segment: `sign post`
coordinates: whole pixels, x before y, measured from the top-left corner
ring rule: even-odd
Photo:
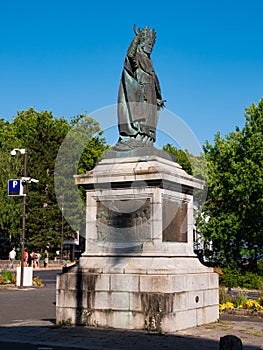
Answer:
[[[12,194],[13,193],[17,193],[19,187],[19,193],[21,192],[23,194],[18,194],[23,196],[23,202],[22,223],[22,231],[21,252],[21,260],[20,287],[23,288],[24,272],[24,247],[25,235],[26,213],[26,181],[20,180],[9,180],[8,187],[8,193],[10,188],[11,189],[11,195],[18,195],[16,194]],[[17,155],[16,154],[16,151],[19,151],[22,155],[23,153],[24,163],[24,170],[23,174],[26,179],[27,173],[27,149],[16,149],[18,148],[14,149],[9,153],[13,156]]]
[[[23,287],[24,275],[24,244],[25,240],[26,218],[26,187],[27,183],[33,182],[38,184],[39,180],[31,178],[32,177],[27,177],[27,148],[23,149],[14,148],[10,153],[13,156],[15,156],[17,151],[19,151],[24,157],[24,168],[23,177],[19,180],[9,180],[8,183],[8,195],[11,196],[23,196],[23,201],[22,224],[22,230],[21,253],[21,262],[20,283],[20,287]]]

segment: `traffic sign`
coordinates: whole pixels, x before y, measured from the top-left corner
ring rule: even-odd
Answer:
[[[11,179],[13,180],[8,180],[8,196],[23,196],[23,187],[22,180],[18,179]]]

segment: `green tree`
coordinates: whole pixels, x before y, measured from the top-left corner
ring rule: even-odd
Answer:
[[[79,231],[81,236],[85,234],[85,221],[86,215],[85,192],[81,186],[78,190],[74,180],[74,175],[79,174],[83,174],[94,168],[96,164],[101,158],[107,148],[104,137],[102,139],[102,131],[98,122],[85,113],[72,118],[71,121],[71,129],[63,141],[57,156],[55,174],[55,187],[57,198],[61,198],[60,203],[63,208],[66,219],[75,231]]]
[[[17,156],[12,159],[10,152],[15,145],[19,145],[19,141],[14,137],[16,136],[9,131],[10,127],[10,123],[1,119],[0,123],[0,190],[0,236],[9,237],[14,244],[18,243],[18,239],[21,235],[21,217],[22,199],[19,197],[8,197],[7,192],[8,180],[13,179],[19,179],[23,173],[23,164]],[[20,175],[20,176],[17,175],[17,171]]]
[[[77,168],[77,174],[83,174],[90,170],[94,168],[97,163],[102,157],[105,152],[109,147],[106,145],[106,141],[102,136],[103,132],[100,127],[99,123],[96,121],[86,113],[84,113],[71,118],[71,122],[72,128],[71,132],[74,136],[75,142],[77,140],[83,151],[79,160]]]
[[[60,249],[61,243],[62,221],[62,209],[64,215],[70,202],[70,215],[75,217],[73,221],[79,223],[85,221],[85,211],[79,210],[78,202],[82,201],[74,181],[74,175],[78,173],[84,173],[94,167],[106,148],[105,141],[101,136],[102,132],[97,121],[85,114],[72,118],[70,124],[67,119],[54,117],[51,112],[46,111],[38,112],[31,108],[29,110],[18,112],[16,117],[10,123],[0,119],[0,159],[1,169],[0,180],[1,184],[0,195],[0,228],[3,235],[11,238],[14,243],[19,241],[21,236],[22,198],[18,197],[13,198],[7,196],[7,185],[8,179],[20,179],[23,175],[23,156],[18,152],[15,158],[10,155],[10,151],[14,148],[27,148],[27,176],[40,180],[38,184],[33,183],[27,184],[26,237],[26,249],[42,249],[48,246],[50,251]],[[64,219],[64,239],[70,238],[75,229],[70,226],[70,222]],[[62,181],[61,192],[55,190],[54,182]],[[69,181],[76,190],[77,195],[73,198],[71,189],[68,185]],[[64,154],[63,166],[59,163],[58,154]],[[82,204],[81,210],[86,207]]]
[[[235,132],[231,132],[223,139],[219,133],[215,135],[214,146],[207,142],[204,148],[207,160],[209,177],[208,180],[208,197],[199,220],[199,228],[205,240],[212,241],[214,256],[210,259],[217,259],[219,263],[236,266],[239,265],[241,257],[245,255],[251,258],[251,270],[255,265],[256,253],[263,249],[263,178],[262,174],[263,162],[263,100],[261,100],[258,105],[252,104],[246,111],[245,115],[246,121],[243,129],[236,128]]]
[[[51,249],[59,246],[60,238],[61,217],[60,210],[57,204],[54,189],[54,167],[56,155],[62,141],[70,128],[66,119],[62,118],[55,118],[51,112],[44,111],[38,112],[31,108],[28,111],[19,111],[11,124],[7,125],[5,132],[5,147],[1,148],[5,154],[9,154],[12,148],[27,148],[27,176],[40,180],[38,184],[31,183],[27,185],[27,203],[26,226],[26,246],[29,250],[30,248],[41,249],[48,245]],[[12,157],[12,162],[13,168],[10,175],[14,173],[17,179],[23,177],[23,159],[18,152],[16,157]],[[17,237],[20,237],[20,224],[17,228]],[[14,198],[13,201],[22,201],[18,198]]]
[[[163,150],[170,154],[174,155],[176,158],[176,162],[181,165],[184,170],[189,174],[192,175],[193,173],[192,167],[186,152],[182,150],[178,149],[169,143],[164,146],[163,145]]]

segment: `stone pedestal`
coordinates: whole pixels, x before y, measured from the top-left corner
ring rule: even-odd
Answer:
[[[187,174],[177,163],[156,155],[147,156],[103,159],[93,171],[75,177],[76,184],[85,188],[87,196],[86,227],[86,249],[82,256],[78,265],[57,277],[57,298],[56,302],[57,322],[70,319],[72,323],[93,326],[170,332],[215,321],[219,318],[218,307],[218,277],[211,268],[203,266],[199,261],[193,251],[193,190],[202,188],[202,182]]]

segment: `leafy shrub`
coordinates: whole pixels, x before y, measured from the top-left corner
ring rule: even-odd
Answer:
[[[14,273],[14,272],[7,270],[3,270],[0,275],[0,284],[15,284],[16,282],[16,277]]]
[[[241,306],[239,305],[245,305],[248,301],[248,299],[246,293],[244,293],[241,289],[238,294],[236,295],[238,296],[233,297],[233,299],[234,307],[237,308]]]
[[[241,309],[259,311],[263,311],[263,297],[260,297],[256,300],[248,299],[245,293],[241,290],[239,291],[238,295],[234,296],[230,294],[226,293],[225,288],[221,287],[219,293],[219,309],[220,315],[224,309]]]
[[[68,318],[68,319],[60,321],[58,324],[58,326],[62,326],[71,327],[73,324],[71,318]]]
[[[263,276],[263,261],[258,261],[257,264],[257,274],[261,276]]]
[[[229,295],[226,291],[225,287],[220,287],[219,290],[219,302],[220,304],[224,304],[228,302],[232,302],[232,297],[230,293]]]
[[[245,304],[248,300],[246,293],[244,291],[240,290],[237,295],[233,296],[232,294],[226,292],[226,291],[225,287],[220,287],[219,292],[219,303],[222,304],[232,303],[234,305],[232,306],[236,308],[240,305]]]
[[[0,284],[16,284],[16,277],[15,273],[9,270],[3,270],[0,274]],[[35,278],[34,276],[32,283],[33,281],[33,286],[40,287],[44,286],[44,284],[41,279],[37,276]]]
[[[263,276],[250,272],[248,272],[244,274],[242,274],[240,270],[236,268],[227,267],[222,269],[222,273],[219,277],[220,285],[226,287],[230,286],[231,287],[262,290],[263,286]]]
[[[41,287],[45,285],[44,284],[41,279],[37,276],[33,278],[33,286]]]
[[[227,268],[222,268],[222,272],[219,276],[219,282],[221,286],[225,286],[226,287],[230,286],[233,287],[237,287],[238,285],[238,277],[240,274],[240,270],[239,272],[236,268],[226,267]]]

